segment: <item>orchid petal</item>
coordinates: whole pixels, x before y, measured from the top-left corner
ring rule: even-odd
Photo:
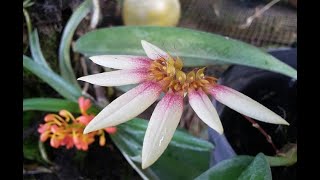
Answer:
[[[208,126],[215,130],[219,133],[222,134],[223,132],[223,128],[219,117],[216,110],[210,100],[208,96],[200,89],[201,90],[190,90],[188,94],[189,100],[189,102],[191,106],[194,110],[200,119],[205,122]]]
[[[210,92],[216,100],[227,106],[232,109],[242,114],[250,117],[257,120],[269,123],[278,124],[283,124],[288,125],[290,124],[281,117],[270,110],[261,104],[247,96],[235,90],[225,86],[219,85],[217,85],[210,89]]]
[[[147,78],[148,72],[144,70],[116,70],[118,71],[114,71],[101,73],[85,76],[78,78],[78,80],[84,81],[93,84],[101,86],[120,86],[125,85],[134,84],[142,82]]]
[[[93,56],[89,58],[95,63],[102,66],[111,68],[120,69],[137,69],[148,68],[150,65],[152,61],[149,58],[141,56],[121,55],[101,55],[97,56]]]
[[[167,53],[156,46],[146,41],[142,40],[141,39],[141,43],[145,51],[145,52],[150,59],[156,60],[162,58],[168,59],[167,58],[170,56]]]
[[[165,150],[171,140],[178,125],[183,111],[183,96],[177,94],[171,93],[167,93],[161,101],[157,105],[150,119],[146,133],[144,137],[142,153],[142,168],[144,169],[148,167],[154,163],[161,155]]]
[[[122,95],[112,102],[101,111],[86,127],[84,131],[84,134],[97,130],[117,125],[127,121],[135,117],[141,113],[157,100],[162,90],[161,86],[158,84],[150,82],[146,82],[134,88],[126,93]]]

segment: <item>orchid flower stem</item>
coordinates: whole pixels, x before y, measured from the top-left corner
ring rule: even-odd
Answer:
[[[274,0],[270,2],[262,8],[258,10],[256,10],[256,12],[251,16],[246,19],[246,23],[245,23],[241,25],[240,26],[241,29],[244,29],[249,27],[253,21],[255,19],[259,17],[266,11],[272,7],[274,5],[280,1],[281,0]]]
[[[266,138],[267,142],[271,144],[276,153],[277,155],[279,151],[280,152],[278,148],[275,145],[272,140],[271,136],[267,133],[266,132],[258,123],[251,118],[244,115],[243,115],[245,118],[246,119],[251,123],[252,123],[252,126],[258,129]]]

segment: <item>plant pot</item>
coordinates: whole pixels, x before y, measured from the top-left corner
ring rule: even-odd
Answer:
[[[218,83],[232,88],[243,93],[264,105],[288,121],[291,126],[278,125],[270,124],[258,121],[259,125],[271,136],[275,146],[279,149],[288,143],[297,143],[297,81],[289,77],[276,73],[259,69],[238,65],[234,65],[226,70],[219,79]],[[209,138],[212,143],[216,144],[216,148],[213,153],[214,154],[211,160],[211,165],[214,165],[220,161],[235,156],[235,153],[241,155],[250,155],[254,156],[261,152],[271,156],[275,155],[275,151],[271,145],[267,141],[265,137],[248,121],[240,114],[233,110],[214,100],[213,103],[216,108],[222,122],[224,129],[225,136],[218,136],[216,132],[209,128]],[[296,49],[273,50],[269,53],[271,54],[294,68],[297,68]],[[295,174],[295,165],[288,168],[281,167],[272,169],[274,179],[296,179]]]

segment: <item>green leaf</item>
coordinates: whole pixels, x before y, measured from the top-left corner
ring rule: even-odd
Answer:
[[[67,110],[70,112],[76,113],[80,113],[79,105],[75,102],[62,99],[48,98],[31,98],[29,99],[24,99],[23,102],[23,111],[36,110],[45,111],[50,112],[50,111],[54,112],[58,112],[63,109]]]
[[[254,180],[271,180],[272,178],[271,170],[270,168],[267,160],[263,153],[259,153],[251,163],[246,169],[247,170],[243,171],[238,179],[241,180],[249,180],[247,179]]]
[[[64,97],[68,99],[76,102],[79,96],[81,96],[81,91],[66,81],[58,75],[52,71],[50,71],[42,66],[35,62],[27,56],[23,55],[23,67],[27,69],[33,73],[49,85],[61,95]]]
[[[75,50],[89,56],[95,55],[110,54],[144,55],[146,55],[141,45],[141,40],[146,40],[169,52],[172,56],[181,56],[184,60],[186,66],[199,66],[212,65],[221,62],[235,64],[239,64],[268,70],[284,74],[297,79],[297,71],[274,57],[253,46],[246,43],[242,42],[218,35],[194,30],[189,29],[172,27],[125,26],[123,27],[119,27],[105,28],[90,32],[78,39],[75,46]]]
[[[31,6],[35,3],[33,1],[29,0],[24,0],[23,3],[23,8],[26,8]]]
[[[258,180],[263,179],[267,180],[272,179],[271,170],[270,168],[267,160],[263,153],[259,153],[255,158],[251,156],[242,155],[229,159],[223,161],[212,167],[208,170],[196,178],[196,180],[219,179],[247,179]]]
[[[155,164],[145,170],[141,170],[141,164],[137,161],[137,157],[141,159],[142,144],[147,125],[148,122],[144,120],[135,118],[136,119],[131,120],[126,123],[117,126],[117,133],[111,136],[116,145],[129,156],[131,157],[137,167],[141,171],[145,174],[152,174],[148,178],[155,179],[152,176],[156,175],[158,179],[192,179],[200,174],[204,171],[209,168],[210,153],[213,148],[212,144],[208,142],[194,137],[185,132],[178,130],[175,133],[173,138],[168,147],[161,157],[157,161]]]
[[[75,11],[67,23],[63,31],[61,42],[59,49],[59,65],[62,77],[68,81],[76,86],[76,88],[80,88],[75,76],[74,73],[71,63],[70,56],[70,48],[72,40],[72,38],[77,27],[85,16],[89,13],[92,6],[92,4],[91,0],[85,0]]]
[[[296,163],[297,161],[297,144],[293,144],[289,143],[290,144],[285,145],[281,150],[282,153],[276,156],[266,156],[267,159],[270,165],[270,166],[274,167],[279,166],[290,166]]]
[[[23,130],[24,130],[30,127],[33,122],[35,121],[34,116],[35,116],[35,112],[30,112],[30,111],[28,112],[23,112]]]
[[[44,160],[42,159],[40,151],[39,152],[38,141],[34,139],[36,138],[28,138],[23,140],[23,154],[24,158],[31,160],[34,160],[40,162],[44,162]]]
[[[78,103],[71,101],[63,99],[51,98],[31,98],[29,99],[24,99],[23,102],[23,111],[27,111],[34,110],[52,112],[58,112],[63,109],[67,110],[72,113],[81,113],[79,107]],[[89,114],[94,113],[92,114],[97,114],[99,111],[99,109],[93,105],[88,111]]]
[[[236,157],[222,161],[199,176],[194,180],[201,180],[216,179],[220,180],[229,179],[237,179],[250,163],[252,162],[253,158],[249,156],[236,156]]]
[[[30,47],[32,55],[32,57],[34,60],[36,62],[47,69],[52,71],[48,64],[47,63],[42,53],[40,46],[38,34],[37,30],[35,29],[31,34],[30,32],[29,38],[30,36],[29,44],[30,42]]]
[[[49,158],[47,154],[47,153],[44,143],[40,141],[40,138],[38,141],[38,146],[39,150],[42,160],[49,164],[53,164],[53,163]]]

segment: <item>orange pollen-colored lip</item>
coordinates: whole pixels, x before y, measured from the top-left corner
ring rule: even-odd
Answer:
[[[204,73],[205,68],[198,69],[194,69],[186,74],[186,73],[182,71],[183,63],[179,57],[175,58],[170,56],[167,58],[161,58],[153,61],[148,71],[149,75],[148,76],[148,80],[160,83],[163,88],[163,91],[166,92],[170,90],[183,94],[189,90],[194,89],[196,90],[200,88],[206,92],[208,91],[208,88],[215,85],[217,81],[217,79],[213,77],[209,76],[205,76]]]

